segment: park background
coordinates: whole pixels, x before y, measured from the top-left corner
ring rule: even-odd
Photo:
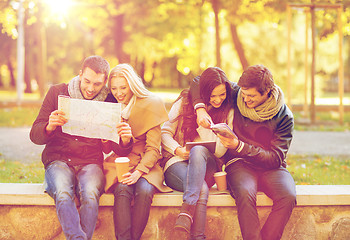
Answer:
[[[338,131],[349,134],[350,122],[350,14],[350,1],[308,1],[262,0],[258,1],[236,0],[232,1],[216,0],[69,0],[51,0],[0,0],[0,124],[1,128],[18,127],[29,128],[37,115],[42,99],[50,85],[63,82],[68,83],[79,71],[83,59],[90,55],[100,55],[107,59],[112,67],[119,63],[127,62],[134,66],[148,88],[162,97],[170,105],[182,89],[186,88],[191,80],[209,66],[219,66],[225,71],[231,81],[237,81],[242,72],[248,65],[263,64],[272,71],[275,81],[292,100],[288,102],[295,116],[297,131]],[[348,154],[336,152],[331,155],[308,154],[302,155],[288,155],[289,168],[298,184],[350,184],[348,173],[350,162]],[[0,155],[0,182],[43,182],[43,168],[38,154],[25,163],[12,160]],[[315,4],[314,12],[315,50],[314,86],[311,86],[312,70],[312,36],[310,7],[293,7],[288,20],[288,4],[298,4]],[[23,27],[24,61],[23,81],[18,81],[19,57],[17,52],[21,26]],[[344,97],[341,101],[345,108],[344,120],[340,121],[339,76],[338,72],[341,67],[344,78],[343,87]],[[318,107],[315,120],[310,119],[310,108],[300,108],[305,102],[310,107],[313,100]],[[340,36],[341,37],[342,65],[339,60]],[[339,8],[341,9],[341,31],[339,32]],[[23,12],[23,21],[19,21],[21,8]],[[322,6],[341,6],[336,8],[327,8]]]

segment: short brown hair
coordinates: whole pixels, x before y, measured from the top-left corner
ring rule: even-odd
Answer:
[[[87,67],[94,71],[94,72],[98,74],[100,73],[104,74],[105,80],[105,81],[107,80],[110,69],[110,66],[108,62],[103,58],[100,56],[94,55],[86,58],[85,59],[82,65],[82,71],[83,73],[86,67],[87,69]]]
[[[238,86],[242,88],[256,88],[257,91],[262,95],[267,91],[271,89],[274,85],[274,82],[272,74],[269,69],[262,65],[255,65],[248,67],[242,74],[238,82]]]

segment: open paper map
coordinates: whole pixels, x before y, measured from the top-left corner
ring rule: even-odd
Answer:
[[[66,115],[65,116],[68,120],[68,122],[62,126],[62,131],[68,134],[81,136],[91,138],[107,139],[119,143],[119,137],[116,130],[116,126],[121,120],[121,104],[87,100],[74,99],[64,96],[58,96],[58,109],[63,111]]]

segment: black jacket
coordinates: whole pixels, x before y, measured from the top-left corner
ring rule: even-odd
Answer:
[[[46,95],[38,115],[32,126],[30,133],[30,138],[33,143],[40,145],[46,145],[42,154],[42,161],[45,167],[45,168],[53,161],[58,160],[63,161],[72,166],[77,165],[83,165],[95,163],[102,166],[104,156],[103,155],[103,146],[100,139],[89,138],[71,135],[62,132],[62,127],[57,127],[55,131],[50,135],[46,133],[45,129],[48,123],[51,112],[58,109],[58,96],[61,95],[69,96],[67,84],[59,84],[51,87]],[[118,144],[113,144],[115,151],[117,151],[119,156],[127,156],[130,152],[132,148],[132,144],[122,147]]]
[[[238,138],[243,144],[239,152],[233,149],[229,149],[224,156],[227,164],[230,164],[235,160],[243,161],[257,168],[270,169],[278,168],[281,166],[286,167],[286,163],[285,159],[292,140],[292,134],[294,126],[294,120],[293,115],[285,103],[281,108],[279,112],[271,119],[263,122],[255,122],[241,115],[236,103],[237,95],[240,87],[235,83],[231,83],[232,93],[234,112],[233,129]],[[195,78],[191,84],[191,93],[194,105],[202,101],[199,96],[199,91],[198,82],[199,78]]]

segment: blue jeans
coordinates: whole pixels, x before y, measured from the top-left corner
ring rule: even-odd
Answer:
[[[204,147],[200,146],[196,146],[191,149],[189,161],[178,162],[170,166],[164,173],[166,184],[174,190],[185,192],[183,197],[183,201],[189,204],[196,206],[194,217],[194,222],[191,228],[191,239],[205,239],[206,210],[209,193],[209,189],[214,183],[213,175],[216,171],[216,164],[215,157]]]
[[[283,167],[271,170],[258,170],[243,162],[237,162],[230,165],[226,168],[228,184],[232,195],[236,202],[239,222],[243,239],[256,240],[254,239],[273,240],[279,239],[282,237],[283,231],[289,219],[293,209],[296,204],[296,194],[295,183],[290,173]],[[273,204],[272,209],[264,225],[261,230],[256,206],[256,196],[258,191],[264,192],[267,196],[273,200]]]
[[[70,167],[65,163],[60,161],[54,161],[45,169],[45,188],[48,194],[54,199],[56,207],[57,215],[65,235],[66,239],[91,239],[96,225],[98,214],[99,199],[104,190],[105,178],[102,170],[100,166],[96,164],[90,164],[82,166]],[[75,200],[76,194],[80,201],[80,209],[78,210],[74,200]]]
[[[143,232],[146,226],[149,217],[150,209],[152,201],[156,188],[152,185],[145,179],[141,177],[136,183],[132,185],[128,185],[120,183],[117,184],[114,190],[114,209],[113,214],[115,229],[115,235],[118,240],[136,240],[140,239]],[[131,206],[133,199],[134,200],[133,209]]]

